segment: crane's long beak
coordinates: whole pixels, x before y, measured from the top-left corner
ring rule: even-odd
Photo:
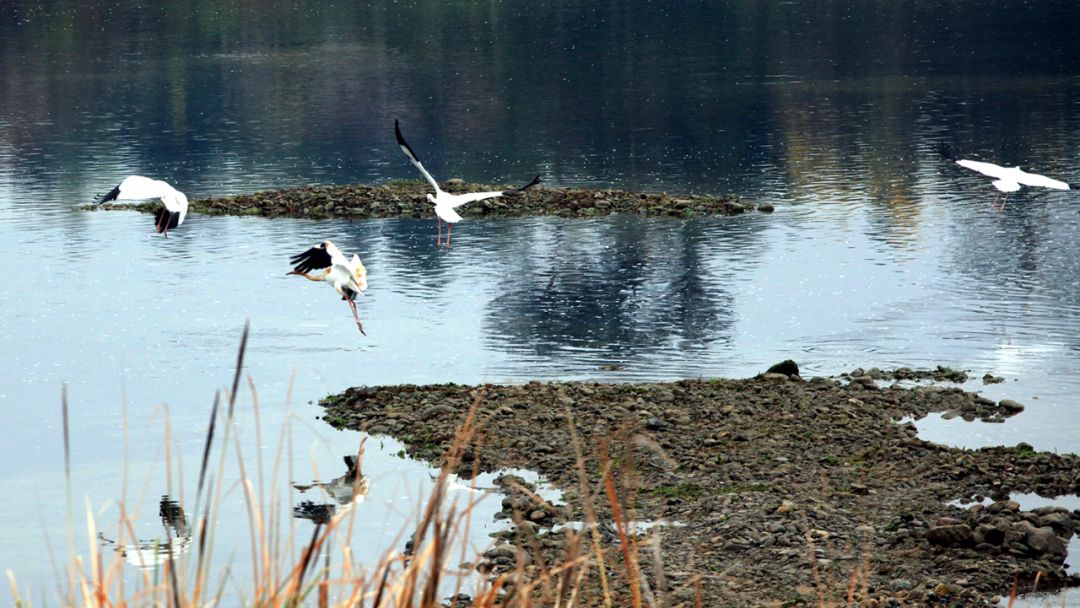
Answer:
[[[293,271],[287,272],[285,276],[302,274],[295,270],[291,270]]]

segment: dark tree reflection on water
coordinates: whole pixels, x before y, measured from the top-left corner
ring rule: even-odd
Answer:
[[[735,274],[735,268],[752,265],[765,248],[755,234],[764,224],[748,223],[735,227],[718,225],[715,221],[643,220],[637,218],[624,218],[599,231],[585,223],[559,222],[547,233],[525,234],[508,258],[518,263],[509,265],[486,314],[485,333],[491,346],[511,352],[544,357],[584,350],[624,362],[637,356],[717,347],[729,342],[733,323],[732,296],[724,284],[724,278]]]

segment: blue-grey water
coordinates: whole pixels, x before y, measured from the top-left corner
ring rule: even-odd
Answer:
[[[76,552],[88,551],[82,506],[113,520],[124,487],[152,525],[163,493],[191,501],[213,393],[229,384],[242,325],[251,322],[247,369],[259,395],[262,442],[256,441],[249,390],[241,393],[238,435],[243,450],[272,464],[283,427],[289,430],[290,482],[334,478],[360,437],[326,428],[311,401],[357,384],[516,382],[538,379],[648,380],[753,374],[783,358],[795,358],[808,376],[868,367],[944,365],[1006,377],[1004,384],[970,388],[1027,404],[1026,412],[1002,426],[926,419],[919,428],[931,440],[967,446],[1028,442],[1039,449],[1078,453],[1080,412],[1080,200],[1075,193],[1024,189],[995,213],[989,180],[944,162],[933,151],[944,141],[975,157],[1080,182],[1080,40],[1072,30],[1080,11],[1071,1],[962,3],[837,0],[815,3],[445,2],[269,2],[228,7],[207,1],[79,3],[13,1],[0,8],[0,255],[9,269],[0,286],[0,567],[11,568],[39,596],[57,588],[54,566],[67,556],[60,394],[66,383],[70,400]],[[639,218],[467,220],[456,227],[451,252],[436,251],[433,220],[311,221],[192,216],[166,240],[154,235],[149,215],[75,211],[131,173],[163,178],[194,198],[313,183],[372,183],[417,176],[390,135],[396,117],[436,177],[511,184],[540,172],[548,185],[628,188],[685,193],[735,193],[777,206],[775,214],[681,220]],[[430,482],[426,468],[395,456],[399,445],[372,440],[364,459],[370,492],[357,508],[372,559],[394,542]],[[359,306],[368,336],[358,336],[347,308],[327,287],[284,275],[289,256],[325,238],[364,257],[372,285]],[[236,488],[218,541],[245,562],[247,533]],[[165,419],[171,431],[172,478],[165,474]]]

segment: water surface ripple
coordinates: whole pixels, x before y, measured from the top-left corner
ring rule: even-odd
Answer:
[[[373,3],[333,5],[277,1],[227,8],[205,0],[148,7],[122,0],[105,6],[14,0],[0,13],[0,256],[11,270],[0,284],[0,484],[0,565],[18,565],[21,582],[50,590],[49,551],[64,556],[64,483],[59,398],[66,383],[71,401],[74,494],[107,515],[121,494],[125,461],[149,522],[163,495],[187,507],[214,392],[229,383],[240,328],[251,321],[248,370],[258,390],[265,438],[256,442],[246,392],[238,432],[244,449],[271,459],[283,425],[291,429],[292,483],[333,478],[361,438],[325,428],[310,400],[360,384],[596,379],[624,381],[752,375],[780,359],[795,358],[808,376],[868,367],[944,365],[1005,376],[1005,384],[969,388],[1025,403],[1027,411],[1002,426],[930,418],[918,424],[927,439],[971,447],[1025,441],[1040,449],[1080,453],[1080,241],[1080,201],[1074,193],[1024,190],[995,213],[988,181],[938,159],[936,143],[953,143],[974,157],[1027,168],[1072,182],[1080,180],[1080,48],[1073,1],[997,0],[982,14],[939,2],[913,2],[884,11],[879,2],[769,3],[733,0],[681,6],[621,2]],[[73,210],[133,172],[166,179],[194,198],[313,183],[373,183],[416,176],[390,135],[394,118],[404,121],[433,174],[476,181],[516,182],[539,171],[549,185],[737,194],[777,206],[776,214],[682,220],[618,216],[585,220],[534,218],[460,223],[450,252],[436,250],[434,220],[315,221],[193,216],[166,240],[153,235],[150,216]],[[425,467],[397,457],[393,441],[370,440],[365,465],[371,491],[357,512],[390,543],[430,481]],[[285,275],[288,257],[325,238],[364,257],[372,286],[359,304],[368,337],[358,336],[346,307],[327,287]],[[171,422],[170,456],[185,465],[173,480],[163,471],[165,416]],[[238,521],[243,509],[236,497],[224,520]],[[222,541],[246,544],[239,525]]]

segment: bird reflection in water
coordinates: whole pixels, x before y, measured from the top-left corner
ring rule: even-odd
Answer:
[[[159,501],[159,513],[165,533],[164,538],[156,537],[149,540],[136,539],[134,544],[122,544],[106,537],[103,533],[99,533],[98,537],[102,544],[113,546],[127,562],[142,570],[150,570],[169,560],[174,559],[187,552],[191,548],[192,534],[186,514],[181,504],[164,494]]]
[[[363,501],[369,491],[369,481],[359,469],[357,456],[348,455],[343,457],[346,468],[346,473],[328,482],[315,481],[310,484],[293,483],[293,487],[301,493],[306,493],[315,488],[321,489],[333,502],[318,502],[310,500],[301,501],[293,510],[295,517],[310,520],[317,524],[327,524],[336,514],[348,511],[353,506]]]

